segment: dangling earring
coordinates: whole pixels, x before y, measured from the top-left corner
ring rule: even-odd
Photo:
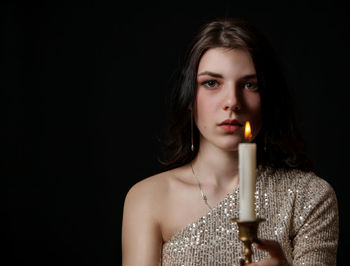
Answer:
[[[193,134],[193,116],[192,109],[190,115],[191,113],[191,150],[193,153],[194,149]]]
[[[268,151],[267,150],[267,140],[268,136],[267,138],[267,133],[265,133],[264,142],[264,152]]]

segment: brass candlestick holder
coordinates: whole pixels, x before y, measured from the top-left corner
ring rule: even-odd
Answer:
[[[257,233],[259,225],[259,223],[265,221],[265,219],[261,218],[257,218],[256,220],[252,221],[241,221],[238,219],[232,219],[232,221],[236,222],[238,226],[239,234],[239,238],[244,244],[244,248],[245,264],[251,263],[252,261],[252,254],[253,254],[251,245],[252,245],[254,237],[255,238],[257,238]]]

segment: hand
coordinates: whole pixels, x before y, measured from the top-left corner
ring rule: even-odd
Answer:
[[[272,240],[258,239],[254,239],[254,241],[253,245],[257,248],[265,251],[269,253],[270,257],[271,258],[260,261],[256,263],[244,264],[247,266],[287,266],[289,265],[287,260],[280,245],[277,241]]]

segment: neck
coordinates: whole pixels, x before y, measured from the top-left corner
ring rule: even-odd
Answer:
[[[225,151],[219,148],[207,143],[201,143],[199,151],[193,162],[193,166],[195,170],[200,176],[201,182],[211,185],[223,187],[231,183],[238,183],[238,151]]]

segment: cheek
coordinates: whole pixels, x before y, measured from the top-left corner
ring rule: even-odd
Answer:
[[[198,92],[197,94],[195,106],[195,119],[197,124],[200,123],[202,123],[208,115],[210,115],[212,107],[211,105],[212,105],[211,101],[208,100],[208,97],[202,93]]]
[[[254,121],[255,126],[255,130],[253,129],[255,132],[255,134],[258,134],[262,126],[262,120],[261,105],[260,96],[250,102],[250,112],[252,116],[252,120]]]
[[[261,98],[259,94],[257,94],[253,96],[255,97],[250,97],[247,102],[248,108],[251,113],[254,114],[258,115],[259,113],[261,116]]]
[[[196,99],[196,103],[198,107],[198,111],[204,112],[207,114],[213,111],[218,107],[220,100],[221,95],[215,92],[212,92],[199,89],[197,93]]]

